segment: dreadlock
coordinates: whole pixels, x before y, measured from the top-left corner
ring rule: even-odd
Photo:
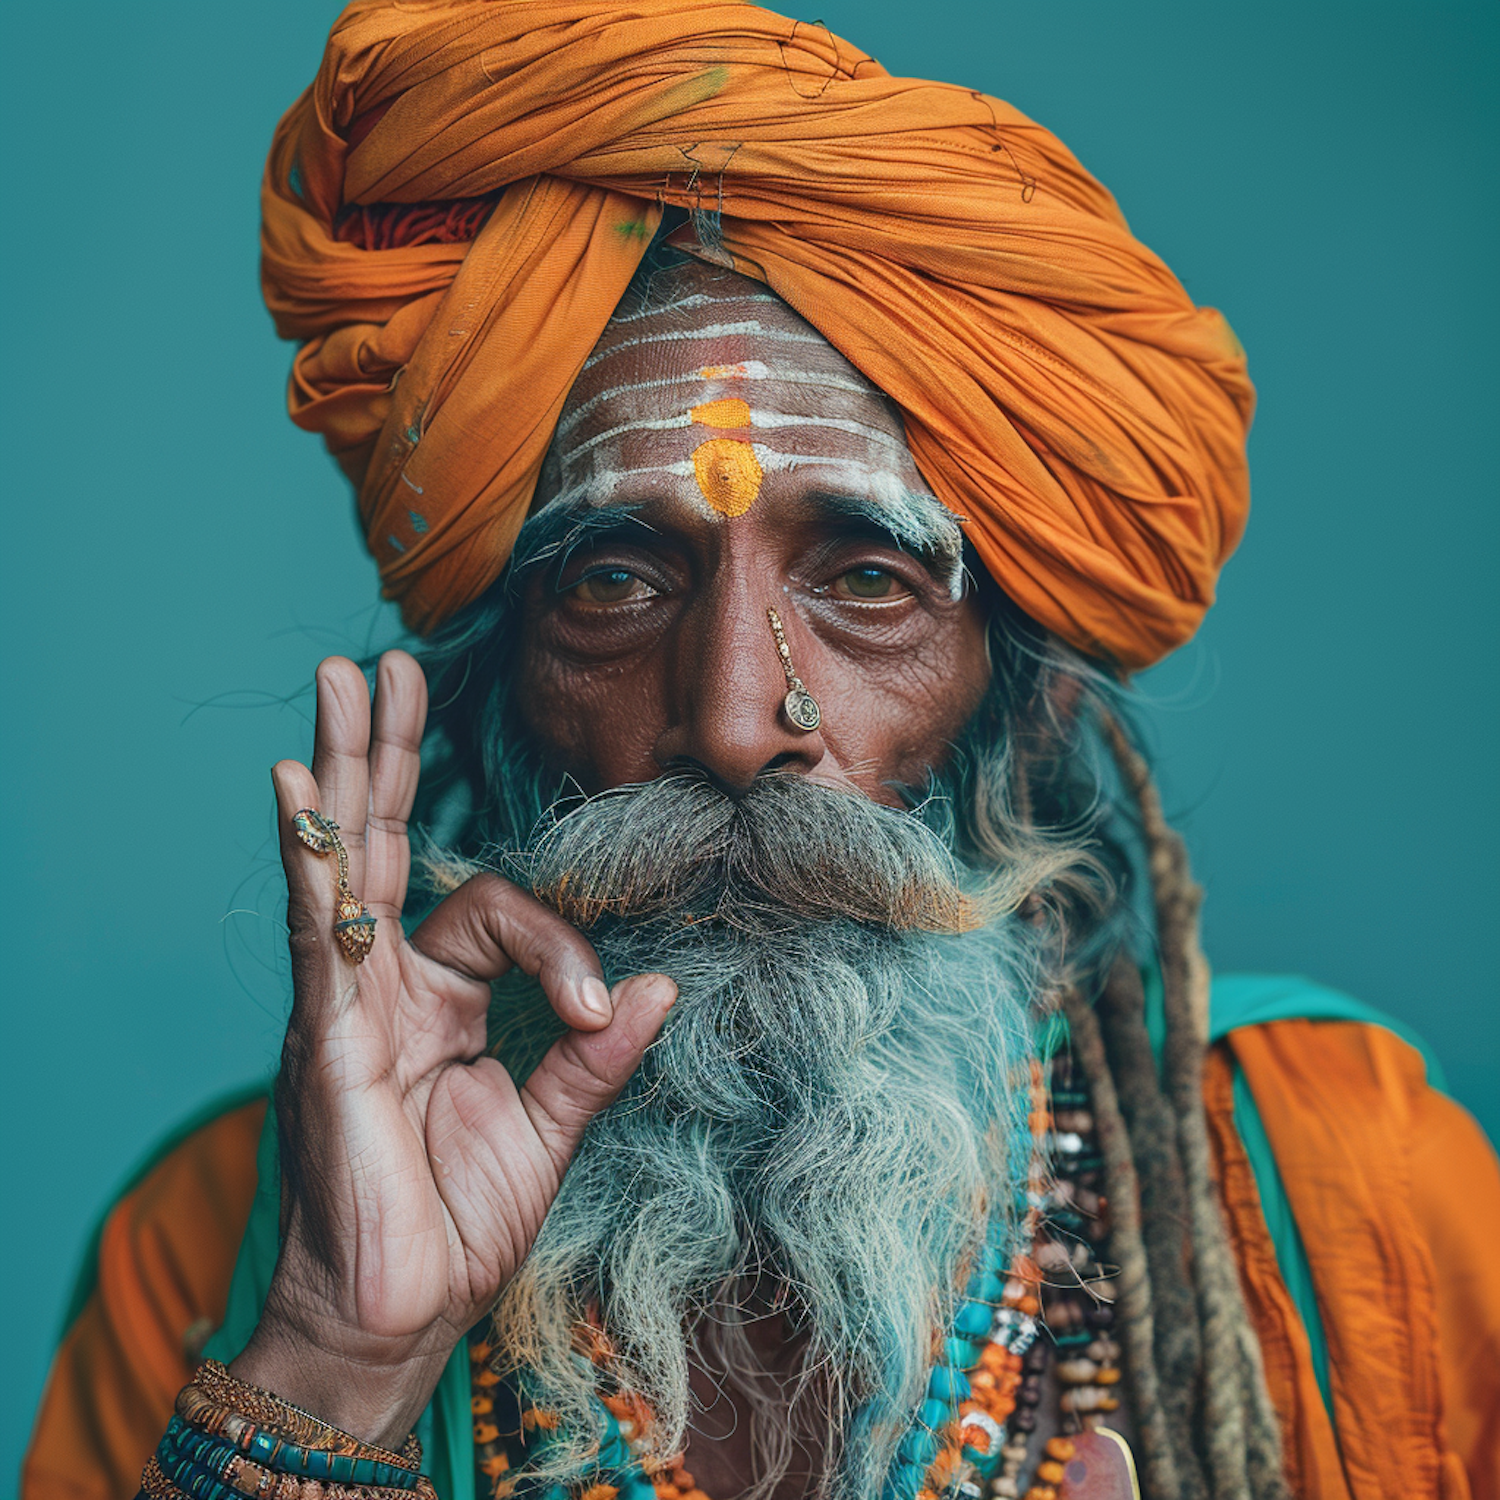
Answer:
[[[1148,768],[1117,717],[1105,713],[1100,725],[1139,817],[1153,896],[1166,1019],[1166,1039],[1160,1080],[1147,1033],[1139,969],[1125,957],[1115,960],[1095,1006],[1074,988],[1064,1001],[1077,1054],[1089,1081],[1105,1163],[1106,1189],[1115,1208],[1111,1245],[1122,1270],[1120,1333],[1139,1417],[1148,1500],[1282,1500],[1286,1495],[1278,1430],[1213,1181],[1201,1083],[1207,1035],[1208,967],[1198,938],[1201,890],[1191,878],[1184,841],[1166,822]]]

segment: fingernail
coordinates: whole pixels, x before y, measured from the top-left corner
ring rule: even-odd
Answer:
[[[581,982],[579,994],[581,1005],[589,1014],[603,1021],[611,1021],[613,1012],[608,989],[599,978],[590,976]]]

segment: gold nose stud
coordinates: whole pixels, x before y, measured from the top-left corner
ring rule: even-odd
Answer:
[[[790,724],[800,732],[809,733],[818,728],[821,721],[821,713],[818,705],[793,667],[783,627],[775,607],[768,607],[767,614],[787,683],[787,692],[783,700],[782,708]]]

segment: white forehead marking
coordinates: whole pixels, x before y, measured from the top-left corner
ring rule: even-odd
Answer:
[[[755,318],[738,322],[715,324],[699,328],[669,330],[616,343],[606,350],[592,355],[581,368],[586,371],[625,349],[664,343],[718,339],[749,335],[771,342],[826,346],[826,341],[817,335],[781,329],[765,329]]]
[[[923,490],[913,490],[887,469],[856,458],[833,458],[826,456],[786,454],[761,443],[752,443],[752,449],[766,472],[787,472],[807,466],[835,467],[857,471],[865,478],[874,497],[893,510],[911,511],[917,507],[935,508],[957,528],[959,521],[936,497]],[[620,484],[656,474],[683,478],[695,478],[696,470],[691,458],[662,465],[596,470],[586,479],[561,490],[546,502],[546,507],[585,502],[594,507],[607,506]]]
[[[784,384],[813,386],[866,396],[877,394],[871,385],[839,375],[778,371],[760,361],[742,361],[708,367],[716,373],[707,376],[700,370],[679,375],[611,387],[598,393],[567,414],[559,423],[556,431],[557,439],[565,440],[577,425],[603,404],[618,397],[692,384],[719,385],[739,379],[756,380],[775,380]]]
[[[694,424],[690,414],[685,413],[673,417],[657,419],[641,419],[618,425],[587,439],[563,453],[560,460],[566,467],[598,446],[624,434],[641,431],[663,431],[686,428]]]
[[[771,429],[806,426],[844,431],[893,448],[904,454],[909,451],[904,438],[851,419],[759,411],[751,409],[751,427],[758,429]]]
[[[751,409],[750,424],[753,429],[762,430],[817,428],[846,432],[890,449],[906,457],[910,453],[904,438],[851,419],[809,416],[775,412],[758,411]],[[671,417],[652,419],[644,418],[615,426],[593,436],[564,451],[559,457],[565,470],[593,450],[617,437],[631,433],[679,430],[694,426],[694,416],[691,412]],[[840,461],[825,455],[819,462]]]
[[[753,443],[752,447],[765,472],[789,472],[803,467],[818,466],[854,470],[863,475],[881,500],[898,491],[903,495],[910,493],[897,476],[877,465],[858,458],[834,458],[830,456],[787,454],[760,443]],[[935,504],[942,504],[934,498],[923,495]]]
[[[575,427],[603,403],[618,397],[672,388],[701,378],[696,373],[689,375],[679,375],[615,386],[600,392],[566,415],[558,424],[555,434],[556,439],[565,439]]]

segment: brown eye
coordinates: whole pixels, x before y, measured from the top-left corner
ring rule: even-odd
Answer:
[[[894,576],[887,570],[872,566],[850,569],[838,578],[834,591],[837,596],[859,600],[875,600],[888,599],[898,592],[900,586]]]
[[[651,597],[656,592],[637,575],[623,568],[606,568],[588,575],[573,586],[570,592],[580,601],[592,605],[613,605]]]

